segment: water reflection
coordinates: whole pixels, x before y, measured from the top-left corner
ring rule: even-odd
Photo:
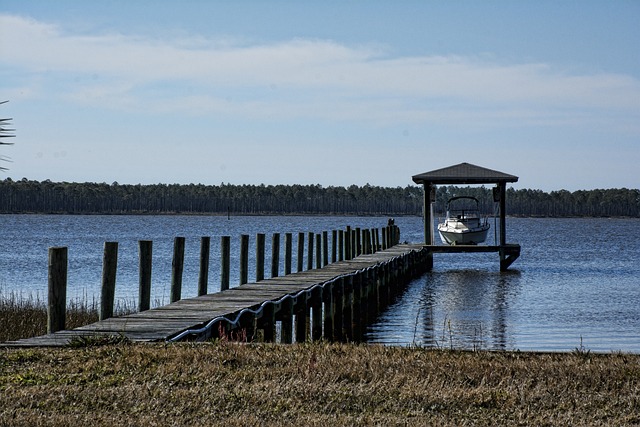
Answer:
[[[411,283],[405,294],[388,309],[369,330],[369,341],[390,344],[410,344],[428,347],[505,350],[515,348],[513,334],[509,330],[509,306],[517,296],[521,274],[517,271],[501,272],[472,269],[457,269],[459,270],[436,271],[428,273]],[[412,313],[414,323],[413,328],[408,328],[402,318],[408,319],[407,313]],[[411,337],[402,333],[402,329],[414,332]],[[390,328],[399,328],[393,332]]]

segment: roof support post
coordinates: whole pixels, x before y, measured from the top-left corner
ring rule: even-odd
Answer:
[[[433,213],[432,204],[435,199],[435,186],[430,182],[424,182],[424,204],[423,208],[424,228],[424,245],[434,245],[433,230]],[[430,250],[426,256],[426,270],[431,271],[433,267],[433,254]]]
[[[432,193],[435,189],[433,185],[429,182],[424,182],[424,203],[423,208],[424,230],[424,241],[425,245],[433,245],[433,229],[432,206]]]
[[[500,245],[505,247],[506,243],[506,182],[503,181],[498,183],[500,195]]]

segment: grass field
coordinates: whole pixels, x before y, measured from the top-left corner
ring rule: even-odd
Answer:
[[[440,425],[640,425],[640,355],[618,354],[592,354],[581,348],[566,354],[545,354],[510,352],[469,352],[365,345],[320,343],[289,345],[233,343],[226,340],[199,344],[139,344],[87,339],[67,348],[10,349],[0,347],[0,426],[77,425],[107,426],[120,425],[158,426],[163,425]],[[38,301],[5,297],[0,307],[1,341],[45,333],[46,312]],[[78,325],[97,320],[96,308],[82,304],[70,319]]]
[[[599,355],[585,353],[553,354],[466,352],[344,344],[311,344],[285,345],[218,342],[201,344],[143,345],[125,343],[56,349],[0,349],[0,425],[30,426],[43,425],[382,425],[640,425],[640,356],[619,354]]]

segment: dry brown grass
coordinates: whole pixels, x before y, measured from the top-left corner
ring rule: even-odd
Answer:
[[[0,286],[0,343],[47,334],[47,310],[46,303],[37,296],[30,295],[26,296],[13,292],[5,293]],[[72,329],[93,323],[98,321],[99,303],[95,300],[90,301],[86,300],[71,300],[67,306],[66,329]],[[116,306],[114,310],[117,316],[133,312],[132,304],[121,304]]]
[[[640,425],[640,356],[619,354],[599,355],[576,352],[569,354],[462,352],[344,344],[248,345],[224,342],[207,344],[143,345],[124,344],[86,347],[78,349],[0,349],[0,425],[306,425]]]
[[[46,303],[36,297],[30,296],[24,297],[15,293],[6,294],[0,293],[0,342],[32,337],[47,334],[47,312]],[[96,302],[91,303],[81,302],[71,302],[68,306],[66,323],[68,330],[98,321],[98,306]]]

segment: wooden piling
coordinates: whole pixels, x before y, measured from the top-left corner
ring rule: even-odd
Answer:
[[[371,246],[370,231],[369,229],[364,229],[362,230],[363,244],[363,253],[366,254],[371,254],[372,252]]]
[[[313,259],[314,247],[314,233],[312,232],[308,232],[308,245],[307,266],[307,270],[312,270],[313,268],[313,263],[314,257]]]
[[[176,237],[174,240],[174,248],[172,266],[170,300],[171,303],[181,300],[182,279],[184,264],[185,237]]]
[[[117,267],[118,249],[118,242],[105,242],[104,244],[103,265],[101,291],[101,301],[99,315],[99,320],[104,320],[113,317]]]
[[[323,320],[323,288],[320,286],[316,286],[311,292],[311,299],[310,306],[312,313],[312,324],[311,337],[313,341],[317,341],[322,338]]]
[[[315,264],[317,269],[323,268],[322,267],[322,241],[321,234],[316,234],[316,249],[315,254],[316,262]]]
[[[322,235],[322,241],[323,259],[322,264],[323,268],[324,266],[328,265],[329,261],[328,248],[328,232],[323,230]]]
[[[352,285],[352,311],[353,327],[352,332],[354,341],[362,341],[366,329],[366,325],[362,321],[361,315],[363,310],[363,303],[366,307],[366,300],[363,296],[362,291],[362,275],[357,274],[353,276]]]
[[[285,298],[281,303],[279,315],[281,322],[281,342],[284,344],[291,344],[293,341],[293,302],[291,298]]]
[[[284,274],[287,275],[291,274],[292,270],[292,233],[285,233],[285,255]]]
[[[347,225],[344,238],[344,253],[345,251],[344,258],[346,260],[350,260],[353,258],[352,253],[352,238],[351,227]]]
[[[210,237],[208,236],[201,237],[200,254],[199,272],[198,281],[198,296],[206,295],[208,292],[209,264],[210,258]]]
[[[309,333],[309,314],[307,302],[307,297],[306,293],[301,293],[303,294],[298,295],[296,299],[294,311],[295,315],[295,335],[297,343],[303,343],[308,341]]]
[[[250,311],[246,311],[239,317],[239,325],[235,331],[236,337],[231,336],[241,342],[250,342],[255,340],[257,329],[257,322],[256,315]]]
[[[343,340],[350,341],[354,341],[353,328],[353,287],[354,275],[350,275],[343,278],[343,309],[342,313],[343,325]]]
[[[142,240],[138,242],[139,250],[139,287],[138,310],[140,312],[145,311],[150,309],[151,288],[152,268],[152,252],[153,242],[148,240]]]
[[[337,261],[337,250],[338,238],[338,234],[337,230],[333,229],[332,232],[332,249],[331,262],[334,263]]]
[[[65,329],[66,317],[66,299],[67,281],[68,259],[68,251],[67,247],[54,247],[49,248],[48,265],[48,299],[47,322],[47,330],[49,334],[57,332]]]
[[[352,259],[356,257],[357,252],[356,241],[356,231],[357,230],[353,229],[351,231],[351,255]]]
[[[304,261],[304,236],[305,236],[304,232],[299,232],[298,234],[297,245],[297,269],[298,273],[303,271]]]
[[[241,235],[240,256],[240,285],[248,283],[248,268],[249,254],[248,256],[249,250],[249,235],[245,235]]]
[[[279,276],[280,254],[280,233],[274,233],[272,239],[272,255],[271,260],[272,258],[271,269],[271,277],[273,278]]]
[[[256,236],[256,282],[264,280],[265,253],[265,234],[259,232]]]
[[[228,290],[230,283],[230,236],[221,236],[221,276],[220,289],[221,291]]]
[[[372,228],[373,235],[374,249],[374,253],[380,250],[379,232],[378,228],[374,228],[373,230]]]
[[[324,285],[321,296],[324,305],[323,308],[323,333],[325,340],[330,341],[334,340],[333,330],[334,332],[334,315],[335,307],[333,301],[333,289],[336,287],[335,282],[331,282]]]
[[[345,259],[344,256],[344,230],[339,230],[338,233],[338,261],[342,261]]]
[[[332,290],[333,318],[333,332],[332,330],[333,339],[337,341],[342,341],[344,338],[343,328],[344,316],[344,277],[335,280],[335,285]]]

